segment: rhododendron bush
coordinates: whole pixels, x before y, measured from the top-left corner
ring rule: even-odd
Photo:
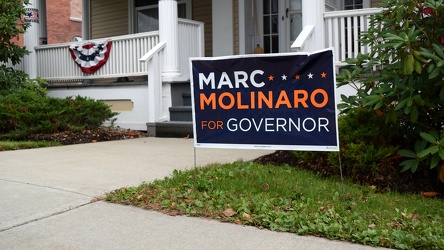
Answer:
[[[384,120],[386,125],[380,129],[392,130],[397,129],[391,132],[403,134],[402,140],[394,142],[401,148],[398,152],[403,159],[401,164],[403,172],[409,170],[413,172],[418,170],[435,169],[438,177],[444,182],[444,86],[444,7],[443,0],[433,1],[387,0],[382,3],[383,11],[370,19],[368,31],[361,34],[360,45],[369,45],[371,49],[369,53],[359,55],[355,58],[346,59],[349,65],[341,70],[338,76],[338,86],[351,85],[357,90],[357,94],[353,96],[342,96],[343,103],[338,106],[342,112],[346,113],[354,109],[367,109],[374,110],[375,115]]]

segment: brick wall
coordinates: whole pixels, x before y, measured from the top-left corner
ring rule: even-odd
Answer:
[[[17,37],[19,38],[15,38],[11,40],[13,43],[22,47],[24,44],[24,39],[23,41],[24,37],[23,34],[21,34]]]
[[[77,21],[73,21],[71,17],[75,19],[81,19],[81,0],[46,0],[47,22],[47,34],[48,44],[71,42],[75,36],[81,37],[82,33],[82,26],[81,22]]]
[[[82,17],[82,0],[70,0],[71,4],[70,3],[71,10],[71,14],[70,14],[72,18],[76,18],[81,19]]]

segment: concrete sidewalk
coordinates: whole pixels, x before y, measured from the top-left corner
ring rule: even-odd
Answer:
[[[15,151],[0,152],[0,249],[306,249],[376,249],[370,247],[312,237],[304,237],[293,234],[273,232],[256,228],[223,223],[205,219],[180,216],[174,217],[133,207],[111,204],[102,201],[94,202],[95,198],[120,187],[138,185],[144,181],[148,182],[170,175],[174,169],[194,168],[194,149],[192,140],[169,138],[149,138],[137,139]],[[220,149],[198,149],[196,151],[197,166],[216,162],[223,163],[239,160],[251,160],[272,151]]]

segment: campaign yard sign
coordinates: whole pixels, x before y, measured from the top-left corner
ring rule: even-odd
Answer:
[[[221,148],[231,148],[320,151],[339,151],[339,146],[337,122],[337,112],[335,100],[335,78],[333,53],[331,49],[321,51],[309,54],[305,53],[294,53],[251,55],[205,58],[190,58],[194,137],[194,147]]]

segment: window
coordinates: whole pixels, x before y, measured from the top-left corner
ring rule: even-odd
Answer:
[[[136,33],[154,31],[159,29],[158,0],[135,0],[135,8],[136,16],[135,14],[136,22]],[[187,9],[190,5],[187,0],[177,0],[178,4],[178,18],[187,18]]]
[[[278,21],[279,17],[278,0],[263,0],[263,17],[264,51],[266,53],[279,53],[279,34]]]
[[[358,9],[362,9],[363,7],[363,0],[345,0],[344,3],[344,9],[347,10]]]

